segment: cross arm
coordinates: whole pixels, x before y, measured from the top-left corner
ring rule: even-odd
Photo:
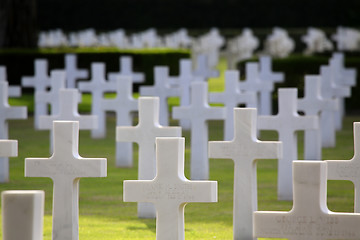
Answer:
[[[0,140],[0,157],[16,157],[18,154],[18,144],[17,140]]]
[[[6,115],[8,116],[8,119],[12,119],[15,115],[16,116],[15,119],[26,119],[27,117],[27,107],[10,107],[12,108],[8,108],[7,111]]]
[[[107,175],[107,159],[105,158],[82,158],[80,157],[78,161],[84,165],[82,169],[86,169],[84,175],[78,177],[106,177]]]
[[[139,130],[137,126],[134,127],[130,126],[117,126],[116,129],[116,141],[119,142],[138,142],[139,140],[138,132]]]
[[[160,190],[153,186],[154,184],[152,180],[125,180],[123,183],[123,201],[126,202],[141,202],[145,199],[147,199],[149,203],[150,202],[154,202],[158,199],[155,197],[159,194],[156,193]]]

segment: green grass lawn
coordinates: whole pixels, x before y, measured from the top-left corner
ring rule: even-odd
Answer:
[[[80,208],[79,229],[80,239],[86,240],[147,239],[155,239],[155,219],[137,219],[136,203],[126,203],[122,201],[123,191],[123,180],[137,179],[137,147],[134,148],[134,168],[115,168],[115,118],[109,114],[107,121],[107,135],[105,139],[91,139],[89,131],[80,131],[79,153],[83,157],[105,157],[108,161],[108,176],[104,178],[83,178],[80,182]],[[210,159],[210,180],[218,180],[218,203],[189,203],[185,209],[185,239],[232,239],[232,212],[233,190],[233,164],[232,160]],[[10,160],[10,183],[0,184],[0,190],[29,189],[40,189],[46,192],[44,230],[44,240],[51,240],[52,183],[50,179],[42,178],[24,178],[24,159],[28,157],[49,157],[49,131],[34,131],[32,117],[26,120],[11,121],[9,125],[10,133],[10,139],[17,139],[19,143],[19,156]],[[277,200],[276,180],[277,176],[277,160],[258,160],[258,194],[259,210],[290,210],[293,202]],[[360,116],[349,116],[344,119],[344,129],[337,134],[337,147],[323,150],[323,159],[350,159],[353,155],[353,135],[352,126],[354,121],[360,121]],[[352,183],[344,181],[328,181],[328,206],[330,210],[337,211],[352,212],[354,193]],[[222,140],[222,121],[211,121],[210,126],[209,140]],[[189,179],[189,159],[190,155],[189,142],[189,132],[183,132],[186,139],[186,151],[185,174]],[[273,132],[262,132],[260,140],[275,140],[277,135]],[[212,79],[210,88],[212,91],[223,87],[220,79]],[[20,105],[24,101],[28,101],[31,108],[31,98],[25,96],[25,100],[11,100],[12,105]],[[302,141],[302,134],[299,133],[299,159],[302,159],[303,146]],[[81,108],[85,110],[89,108],[89,102],[87,99]],[[176,104],[176,99],[172,99],[172,104]],[[172,125],[176,125],[177,121],[171,121]]]

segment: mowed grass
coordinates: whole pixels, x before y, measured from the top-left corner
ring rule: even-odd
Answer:
[[[82,157],[107,157],[108,173],[106,178],[82,178],[80,182],[80,190],[79,231],[80,239],[86,240],[149,239],[155,239],[156,224],[154,219],[137,219],[136,203],[126,203],[122,201],[123,193],[123,181],[137,179],[137,145],[134,149],[134,166],[130,168],[115,168],[115,117],[109,113],[107,120],[107,134],[105,139],[91,139],[89,131],[81,131],[79,141],[79,152]],[[233,161],[224,159],[210,159],[210,180],[218,181],[218,203],[189,203],[185,209],[185,239],[232,239],[233,172]],[[19,156],[10,160],[10,182],[0,184],[0,190],[29,189],[37,189],[44,190],[46,195],[44,227],[44,240],[51,240],[52,218],[52,180],[45,178],[24,178],[24,159],[28,157],[49,157],[49,132],[34,130],[32,116],[28,119],[11,121],[9,125],[10,133],[10,139],[17,139],[19,143]],[[277,160],[259,160],[257,165],[258,179],[258,196],[259,210],[290,210],[292,206],[292,201],[277,201]],[[323,150],[323,159],[351,159],[353,155],[353,122],[360,121],[360,116],[349,116],[344,119],[344,129],[337,133],[337,147]],[[328,181],[328,206],[331,211],[353,212],[353,201],[354,195],[353,184],[345,181]],[[223,124],[221,121],[210,121],[209,126],[210,132],[209,136],[210,140],[221,140]],[[189,132],[182,133],[186,139],[185,166],[185,176],[189,178],[190,139]],[[273,132],[261,132],[260,140],[277,140],[277,134]],[[299,159],[303,159],[303,135],[299,132]],[[89,101],[86,97],[81,109],[88,109]],[[212,84],[221,84],[221,79],[214,79]],[[21,101],[11,100],[11,104],[20,105]],[[177,99],[172,99],[172,104],[177,104]],[[177,121],[172,120],[171,125],[177,125]],[[217,89],[211,85],[210,90]]]

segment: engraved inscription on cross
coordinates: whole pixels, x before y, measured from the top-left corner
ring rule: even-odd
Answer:
[[[354,122],[354,155],[352,159],[348,160],[327,160],[328,168],[328,180],[348,180],[353,182],[355,189],[354,211],[357,213],[360,213],[360,122]]]
[[[209,158],[233,159],[234,163],[234,180],[233,215],[233,221],[234,239],[253,239],[253,212],[257,210],[257,190],[256,165],[257,159],[272,159],[279,158],[281,153],[281,142],[264,142],[257,140],[256,133],[257,110],[253,108],[248,108],[244,109],[238,108],[234,108],[234,130],[235,136],[233,141],[209,142]]]
[[[297,136],[296,132],[300,130],[315,129],[319,127],[317,116],[300,116],[297,112],[297,89],[293,88],[283,88],[278,90],[278,102],[279,110],[277,115],[273,116],[258,116],[258,128],[262,130],[274,130],[278,132],[279,140],[283,143],[282,156],[279,160],[278,165],[278,196],[279,200],[292,200],[292,161],[298,159],[297,140]]]
[[[272,60],[270,56],[261,56],[259,60],[260,66],[259,78],[263,81],[267,81],[272,82],[272,84],[284,82],[284,74],[282,73],[272,72]],[[272,91],[268,91],[264,89],[261,94],[260,105],[261,106],[259,115],[272,115]]]
[[[132,82],[131,77],[122,76],[118,76],[116,83],[117,86],[116,91],[116,97],[111,99],[101,99],[101,107],[103,111],[110,111],[115,112],[116,116],[116,126],[132,126],[132,121],[133,119],[132,114],[138,110],[138,100],[133,98]],[[133,151],[132,143],[122,142],[116,142],[116,167],[132,167],[132,163]]]
[[[331,111],[335,111],[338,106],[338,101],[331,99],[325,99],[321,97],[320,89],[321,87],[321,80],[319,76],[311,75],[305,75],[305,86],[304,97],[297,101],[298,106],[298,110],[304,112],[306,116],[320,116],[320,128],[316,129],[311,129],[305,130],[304,137],[304,159],[311,160],[322,160],[321,131],[330,131],[330,129],[323,128],[329,124],[325,121],[333,121],[333,118],[324,118],[323,113],[326,110]]]
[[[225,71],[225,91],[220,93],[209,93],[209,101],[212,103],[223,103],[226,110],[226,117],[224,123],[224,140],[228,140],[228,141],[233,139],[234,131],[234,124],[233,109],[237,107],[241,104],[245,104],[246,107],[257,108],[257,101],[256,94],[252,92],[242,92],[239,86],[239,81],[240,77],[239,75],[239,71]]]
[[[116,140],[120,142],[135,142],[139,144],[138,171],[138,180],[150,180],[154,178],[156,174],[156,160],[155,143],[156,137],[181,137],[181,127],[164,127],[159,124],[159,98],[155,97],[140,97],[138,102],[139,106],[139,122],[137,126],[117,126]],[[138,216],[141,218],[155,218],[155,209],[153,205],[148,203],[138,203]]]
[[[74,54],[66,54],[65,57],[65,61],[66,81],[66,87],[69,88],[76,88],[77,86],[76,81],[79,79],[87,79],[88,77],[88,73],[87,69],[78,69],[77,66],[77,56]]]
[[[209,177],[208,143],[208,120],[223,120],[226,116],[226,112],[224,107],[210,107],[208,104],[208,87],[206,82],[193,82],[191,85],[191,103],[189,106],[175,107],[173,109],[173,119],[189,119],[191,123],[191,180],[207,180]]]
[[[154,70],[154,82],[155,80],[154,86],[144,86],[140,88],[140,95],[143,96],[158,96],[160,101],[160,124],[164,126],[168,126],[169,124],[168,102],[167,102],[169,97],[180,96],[180,89],[176,87],[170,87],[168,83],[169,73],[169,68],[167,67],[155,67]]]
[[[124,202],[150,202],[155,205],[157,214],[156,221],[156,239],[163,239],[184,240],[184,209],[186,204],[190,202],[217,202],[217,181],[189,181],[184,175],[184,148],[185,142],[184,138],[157,138],[156,143],[157,167],[156,177],[152,180],[130,180],[124,181]]]
[[[65,72],[61,70],[52,70],[50,76],[51,87],[49,91],[45,92],[36,92],[35,95],[35,102],[50,104],[51,108],[51,114],[54,115],[59,113],[60,109],[60,96],[59,98],[60,89],[64,89],[65,87],[65,81],[66,79]]]
[[[78,240],[79,196],[79,182],[81,177],[106,177],[107,173],[107,164],[105,158],[84,158],[80,157],[78,151],[79,129],[79,123],[74,121],[55,121],[53,126],[54,152],[50,158],[25,158],[25,177],[47,177],[53,179],[53,225],[52,240],[61,240],[65,239]]]
[[[92,96],[91,114],[98,117],[98,127],[91,130],[91,136],[94,138],[104,138],[106,134],[106,116],[105,112],[101,108],[101,100],[106,92],[115,92],[116,86],[116,82],[109,82],[105,80],[105,63],[91,63],[91,77],[90,81],[83,81],[79,83],[79,90],[82,92],[90,92]]]
[[[267,238],[286,238],[290,240],[308,240],[353,239],[360,239],[360,214],[354,213],[347,213],[331,212],[327,207],[326,197],[327,189],[327,173],[326,162],[318,161],[294,161],[293,165],[294,177],[294,196],[293,207],[290,212],[270,211],[256,211],[254,214],[254,237]]]
[[[47,60],[43,59],[36,59],[35,61],[34,76],[30,77],[26,76],[21,78],[22,86],[34,88],[34,93],[41,92],[45,92],[48,87],[50,87],[50,84],[48,72],[48,64]],[[34,125],[35,129],[40,129],[39,124],[39,119],[41,115],[46,115],[47,113],[47,104],[43,103],[36,103],[34,107]]]
[[[144,73],[137,72],[133,72],[133,66],[132,57],[128,56],[124,56],[120,57],[120,68],[119,72],[112,72],[108,73],[108,77],[109,81],[116,81],[117,77],[121,76],[122,77],[131,77],[132,81],[132,83],[142,83],[145,81],[145,77]]]

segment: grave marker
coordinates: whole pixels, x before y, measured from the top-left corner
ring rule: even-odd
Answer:
[[[190,202],[217,202],[217,181],[190,181],[184,177],[184,148],[185,142],[184,138],[157,138],[156,142],[157,168],[156,177],[152,180],[130,180],[124,181],[124,202],[150,202],[155,205],[157,214],[156,223],[156,239],[163,239],[184,240],[184,209],[186,204]]]
[[[256,159],[268,159],[279,158],[281,153],[281,142],[264,142],[257,140],[256,133],[256,109],[245,108],[247,109],[234,108],[234,128],[235,136],[232,141],[213,142],[209,142],[209,158],[215,158],[232,159],[234,162],[234,175],[233,220],[234,239],[253,239],[253,212],[257,210],[257,194]]]
[[[353,182],[355,190],[354,210],[356,213],[360,213],[360,177],[359,173],[360,165],[360,122],[354,122],[354,155],[352,159],[348,160],[327,160],[328,172],[328,176],[327,174],[329,180],[347,180]]]
[[[294,196],[293,207],[290,212],[270,211],[256,211],[254,214],[254,237],[286,238],[290,240],[319,240],[342,239],[360,239],[360,214],[331,212],[327,207],[326,197],[327,199],[327,173],[326,162],[318,161],[295,161],[293,164],[294,178]]]
[[[108,77],[109,81],[116,81],[116,80],[118,76],[122,76],[131,77],[133,83],[142,83],[145,81],[145,77],[144,73],[137,72],[133,72],[133,64],[132,57],[130,56],[123,56],[121,57],[120,58],[120,63],[119,72],[112,72],[108,73]]]
[[[209,93],[209,99],[211,103],[223,103],[226,110],[226,117],[224,123],[224,140],[232,140],[234,133],[234,126],[233,109],[237,107],[240,104],[244,104],[248,107],[257,108],[257,101],[256,94],[252,92],[248,92],[246,93],[241,91],[239,87],[239,81],[240,77],[239,75],[239,71],[231,71],[225,71],[225,91],[220,93]]]
[[[207,144],[208,140],[208,120],[223,120],[226,116],[225,108],[221,107],[210,107],[208,104],[208,90],[207,83],[203,82],[193,82],[191,85],[191,103],[189,106],[175,107],[173,109],[173,119],[189,119],[191,123],[191,180],[207,180],[209,177],[209,165]]]
[[[153,86],[142,86],[140,89],[140,95],[143,96],[158,96],[160,101],[160,124],[164,126],[168,126],[169,124],[168,102],[167,102],[169,97],[178,96],[180,96],[180,89],[178,88],[171,88],[168,83],[169,73],[169,68],[167,67],[155,67],[154,70],[154,80],[155,82]]]
[[[51,84],[50,86],[50,90],[46,92],[36,92],[35,95],[35,104],[40,103],[50,104],[51,108],[51,114],[54,115],[59,113],[60,109],[60,99],[59,95],[60,93],[60,89],[64,89],[65,87],[65,79],[66,81],[65,71],[61,70],[52,70],[51,73],[50,80]]]
[[[323,127],[330,124],[326,122],[332,120],[328,118],[324,118],[323,110],[335,111],[338,106],[338,102],[333,99],[323,99],[320,94],[321,80],[319,76],[311,75],[305,75],[305,86],[304,97],[297,101],[298,106],[298,110],[304,112],[306,116],[320,116],[320,127],[317,129],[311,129],[305,130],[304,135],[304,159],[311,160],[322,160],[322,156],[321,133],[323,131],[331,131]]]
[[[76,88],[77,86],[76,81],[79,79],[87,79],[88,77],[88,73],[87,69],[78,69],[77,66],[77,55],[73,54],[66,54],[65,57],[65,61],[66,81],[66,87],[69,88]]]
[[[1,183],[8,182],[9,180],[9,161],[8,157],[17,157],[18,153],[18,144],[17,140],[0,140],[0,181]]]
[[[9,97],[20,97],[21,95],[21,87],[19,86],[10,86],[9,85],[8,90]],[[0,81],[3,82],[8,82],[7,77],[6,67],[4,66],[0,66]]]
[[[52,135],[53,121],[79,121],[80,129],[88,130],[93,129],[97,127],[97,116],[89,115],[80,115],[78,112],[77,107],[79,99],[79,91],[76,89],[60,89],[59,98],[60,106],[60,110],[58,114],[47,116],[40,116],[39,121],[39,125],[40,129],[46,130],[44,129],[50,130],[50,151],[52,151],[52,145],[53,147],[52,139],[53,141]]]
[[[278,101],[279,110],[277,115],[273,116],[259,116],[258,121],[258,128],[262,130],[273,130],[278,131],[279,139],[283,144],[283,151],[282,156],[279,160],[278,165],[278,200],[292,200],[292,162],[298,158],[297,141],[297,134],[296,132],[300,130],[315,129],[319,127],[318,121],[318,117],[314,116],[300,116],[297,112],[297,89],[293,88],[283,88],[278,90],[278,94],[279,98]]]
[[[320,66],[321,86],[321,96],[325,99],[336,99],[345,97],[350,96],[350,89],[342,87],[337,87],[333,84],[332,79],[332,74],[330,66]],[[336,112],[327,110],[323,110],[323,117],[330,119],[326,123],[330,125],[321,126],[324,128],[322,129],[327,129],[327,131],[322,131],[322,147],[334,147],[336,142],[335,116]]]
[[[100,104],[103,111],[110,111],[115,112],[116,116],[116,126],[132,126],[133,117],[132,114],[138,110],[138,100],[134,99],[132,95],[132,81],[131,77],[119,76],[116,82],[117,87],[116,90],[116,97],[111,99],[102,99]],[[116,167],[132,167],[133,160],[133,148],[132,143],[122,142],[116,142]]]
[[[211,69],[209,66],[208,62],[208,58],[207,55],[203,54],[198,54],[196,60],[196,67],[194,71],[194,75],[198,77],[200,77],[206,80],[207,80],[210,78],[214,78],[219,77],[219,71]]]
[[[79,129],[79,123],[74,121],[55,121],[53,125],[54,154],[49,158],[25,158],[25,177],[46,177],[53,179],[53,221],[52,240],[61,240],[65,239],[78,240],[79,196],[79,184],[80,178],[87,177],[106,177],[107,173],[106,158],[84,158],[80,157],[78,151]]]
[[[260,66],[259,78],[263,81],[267,81],[271,82],[274,87],[274,83],[279,83],[284,82],[284,73],[272,72],[272,60],[270,56],[261,56],[259,60]],[[272,115],[272,91],[268,91],[267,89],[263,89],[260,95],[262,96],[260,99],[261,103],[259,104],[260,108],[260,115]]]
[[[272,82],[268,81],[261,81],[259,74],[259,64],[254,62],[248,62],[245,67],[246,69],[246,77],[245,81],[240,81],[239,83],[240,89],[244,90],[246,92],[253,92],[256,94],[257,98],[258,109],[260,109],[263,107],[260,105],[262,101],[263,102],[265,102],[261,99],[264,98],[263,93],[266,92],[272,92],[274,87]]]
[[[11,190],[1,192],[2,204],[2,234],[4,240],[43,240],[43,224],[45,195],[44,191],[18,190]]]
[[[91,63],[91,77],[90,81],[79,82],[79,90],[82,92],[90,92],[92,97],[91,114],[98,117],[98,123],[97,128],[93,128],[91,131],[91,136],[94,138],[104,138],[106,134],[106,116],[105,112],[101,108],[101,100],[104,96],[105,93],[110,92],[115,92],[116,86],[116,82],[109,82],[105,80],[105,63]]]
[[[26,76],[21,78],[22,86],[34,88],[34,95],[38,92],[45,92],[48,87],[50,87],[50,83],[48,73],[48,64],[47,60],[43,59],[36,59],[34,65],[35,65],[34,72],[34,77],[30,77]],[[47,113],[47,105],[43,103],[39,103],[34,105],[34,125],[35,129],[40,129],[39,126],[39,117],[42,115],[46,115]]]
[[[164,127],[159,124],[159,98],[155,97],[140,97],[138,102],[139,106],[139,122],[137,126],[117,126],[116,139],[119,142],[137,142],[139,146],[138,169],[138,180],[151,180],[155,177],[156,173],[155,141],[157,137],[181,137],[181,127]],[[155,209],[153,205],[148,203],[138,203],[138,216],[141,218],[155,218]]]

